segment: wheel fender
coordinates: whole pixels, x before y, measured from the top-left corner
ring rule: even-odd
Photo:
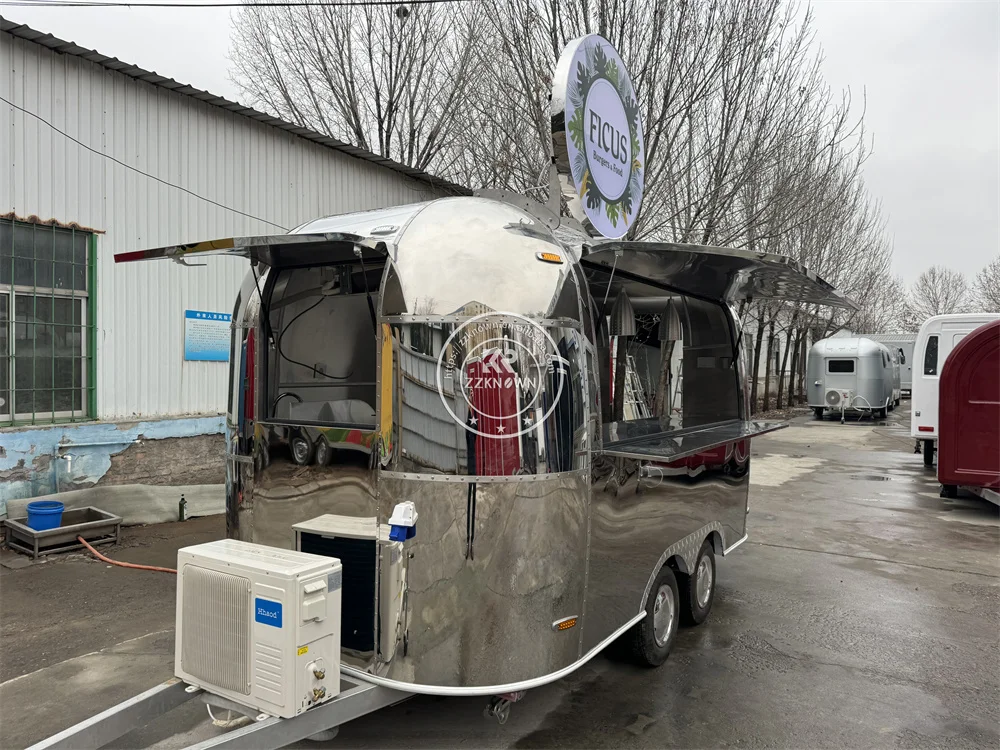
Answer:
[[[644,611],[652,586],[662,567],[672,559],[676,562],[675,571],[686,575],[693,570],[697,561],[698,554],[706,538],[711,536],[713,547],[717,555],[722,555],[719,545],[725,545],[725,530],[720,522],[712,522],[666,548],[652,569],[638,605],[637,612]]]

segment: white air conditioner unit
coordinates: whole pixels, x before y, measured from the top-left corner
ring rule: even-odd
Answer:
[[[175,675],[183,681],[263,713],[287,719],[339,694],[342,565],[338,559],[231,540],[221,540],[178,550],[175,658]]]
[[[850,407],[853,399],[853,391],[840,389],[831,389],[826,392],[825,400],[827,407],[837,409]]]

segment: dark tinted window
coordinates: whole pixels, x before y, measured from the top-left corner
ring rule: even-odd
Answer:
[[[855,371],[854,360],[828,360],[828,373],[852,373]]]
[[[938,375],[938,335],[931,335],[928,339],[925,351],[924,362],[924,375]]]

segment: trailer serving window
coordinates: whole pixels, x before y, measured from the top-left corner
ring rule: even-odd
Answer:
[[[397,471],[485,477],[548,474],[583,468],[585,464],[585,338],[579,329],[544,320],[538,321],[519,316],[487,313],[478,316],[442,317],[426,322],[397,322],[392,324],[393,373],[381,372],[382,381],[391,377],[394,421],[393,445],[400,446],[393,459]]]
[[[607,371],[610,413],[609,422],[655,423],[657,431],[671,431],[701,426],[739,418],[737,374],[729,323],[722,305],[679,294],[662,297],[629,299],[629,305],[635,313],[636,331],[634,336],[616,335],[615,322],[611,321]],[[617,312],[613,309],[609,315],[613,319]],[[624,426],[618,431],[628,432]]]
[[[272,420],[321,425],[347,425],[375,429],[377,341],[375,324],[369,307],[369,295],[377,293],[382,269],[346,264],[337,266],[273,269],[267,313],[271,339],[268,363],[266,415]]]
[[[855,372],[855,362],[851,359],[830,359],[827,363],[827,372],[833,374],[847,374]]]

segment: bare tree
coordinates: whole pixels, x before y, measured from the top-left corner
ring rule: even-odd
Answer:
[[[474,187],[506,188],[546,199],[551,125],[549,106],[553,67],[567,42],[587,33],[599,33],[616,45],[632,75],[640,100],[646,146],[644,203],[630,236],[637,238],[732,246],[792,257],[841,288],[862,306],[857,313],[805,304],[790,306],[762,301],[741,305],[755,372],[766,362],[763,399],[770,405],[772,382],[779,407],[801,395],[808,344],[844,326],[861,331],[898,330],[903,323],[901,282],[891,275],[892,242],[887,234],[880,204],[869,195],[861,172],[872,146],[863,126],[864,102],[832,91],[822,77],[810,10],[795,0],[472,0],[466,3],[387,7],[244,7],[234,40],[235,79],[250,101],[278,115],[394,159]],[[754,380],[753,404],[760,388]]]
[[[240,9],[233,40],[234,81],[247,101],[294,122],[419,169],[430,169],[447,176],[452,170],[449,155],[471,79],[476,75],[477,28],[482,7],[477,2],[412,6],[306,6],[254,5]]]
[[[973,284],[973,295],[976,307],[981,311],[994,312],[1000,312],[1000,254],[978,273]]]
[[[909,327],[916,330],[923,321],[932,316],[937,315],[964,312],[969,305],[969,294],[968,283],[962,274],[942,266],[934,265],[922,273],[912,285],[907,302],[907,315]]]

